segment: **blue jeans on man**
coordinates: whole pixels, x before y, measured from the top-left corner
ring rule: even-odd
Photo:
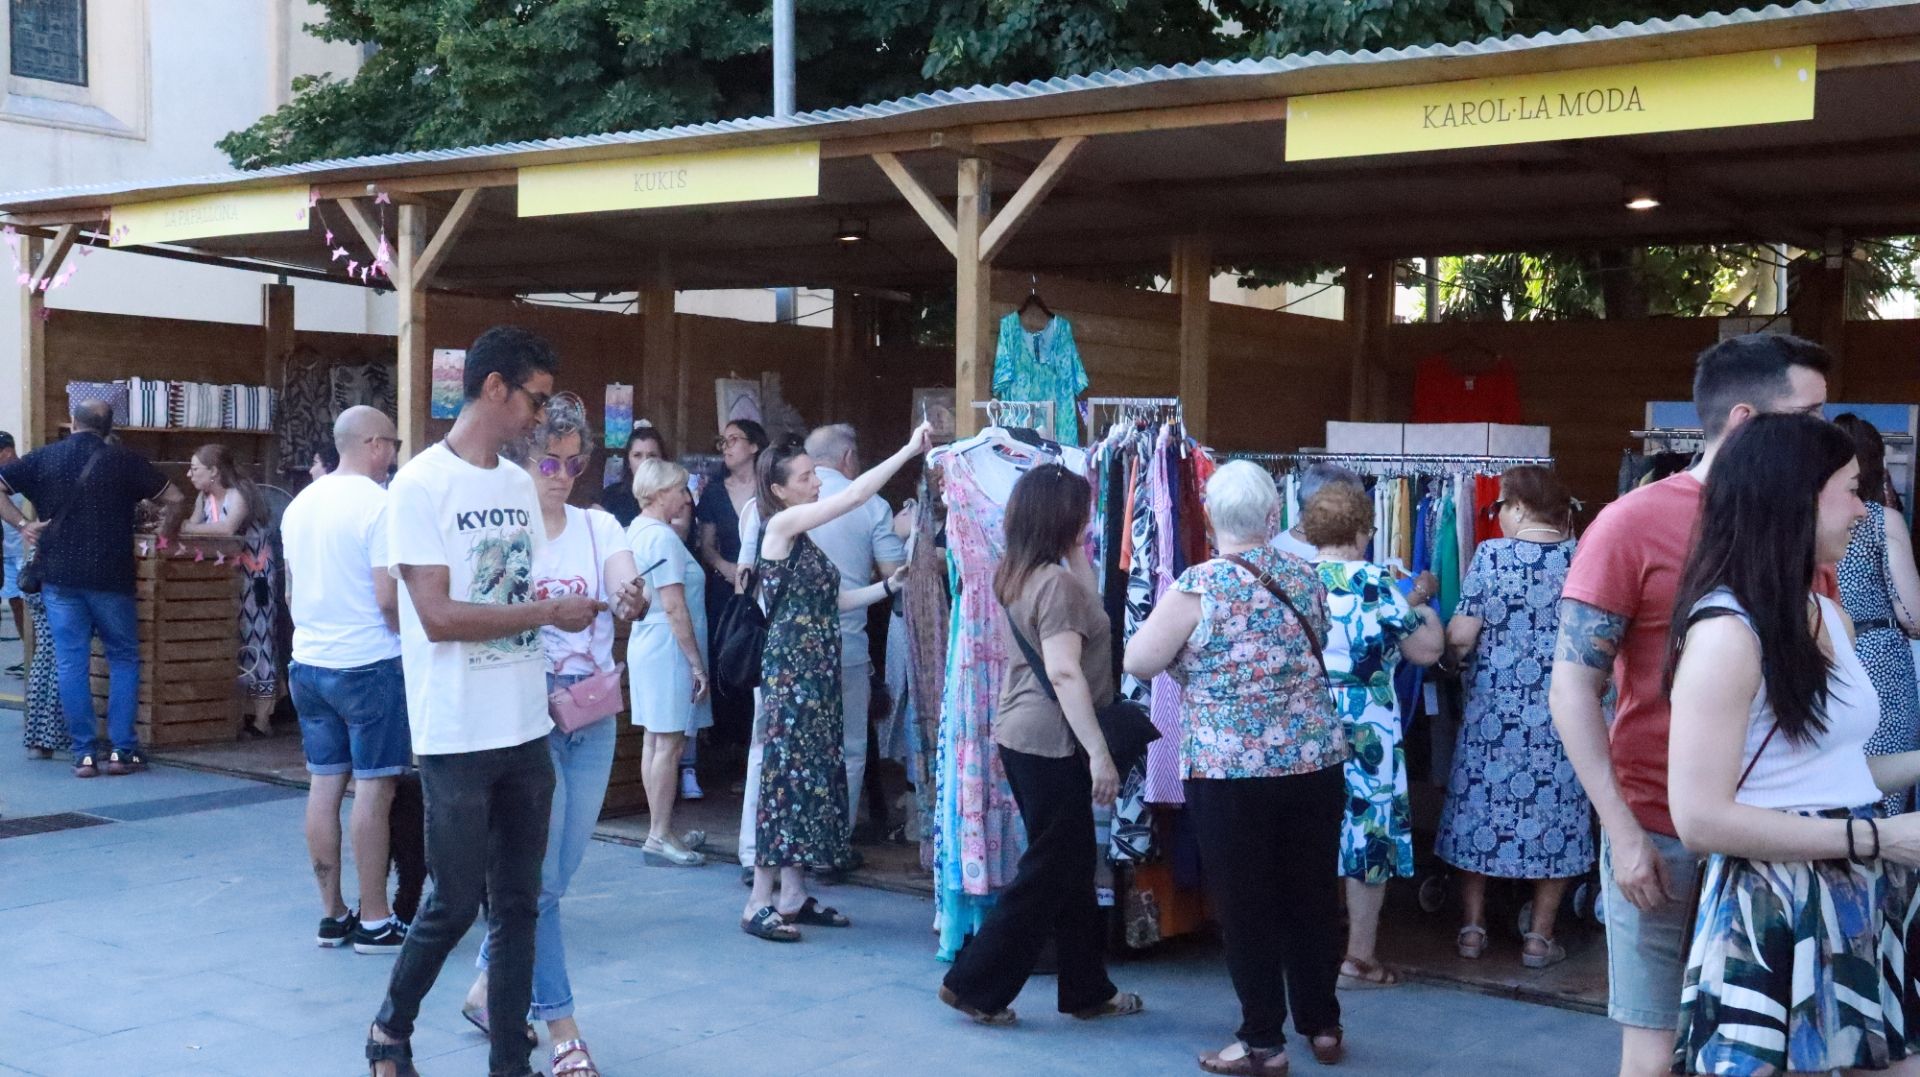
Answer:
[[[548,734],[547,745],[556,779],[550,812],[547,846],[542,868],[535,937],[532,1003],[529,1015],[533,1020],[550,1021],[573,1016],[575,1002],[568,975],[558,904],[589,847],[608,789],[618,730],[618,717],[609,717],[568,734],[556,728]],[[489,967],[491,937],[483,944],[476,964],[482,971]],[[576,675],[549,675],[550,688],[580,681]]]
[[[54,643],[58,693],[69,731],[76,763],[97,753],[96,713],[90,679],[91,643],[96,633],[101,640],[109,672],[107,723],[112,748],[124,753],[138,750],[136,724],[141,668],[135,600],[131,593],[74,588],[46,583],[42,594]]]

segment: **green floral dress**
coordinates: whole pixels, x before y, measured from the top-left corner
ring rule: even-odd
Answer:
[[[818,546],[802,534],[785,560],[758,562],[767,607],[776,613],[769,620],[762,663],[762,685],[766,732],[756,828],[758,866],[840,868],[852,863],[844,757],[838,598],[840,573]]]
[[[1370,563],[1323,561],[1315,565],[1327,592],[1330,632],[1323,651],[1337,711],[1352,753],[1345,765],[1348,804],[1341,842],[1339,875],[1377,885],[1394,876],[1410,877],[1413,871],[1408,783],[1394,675],[1400,660],[1397,643],[1421,624],[1383,568]]]

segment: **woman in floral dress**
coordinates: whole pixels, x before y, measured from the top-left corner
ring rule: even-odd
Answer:
[[[1555,939],[1556,916],[1569,881],[1591,869],[1595,861],[1590,805],[1551,720],[1547,699],[1558,624],[1558,602],[1577,545],[1571,537],[1571,498],[1564,484],[1545,467],[1510,468],[1503,476],[1497,519],[1504,538],[1480,543],[1463,583],[1462,600],[1448,627],[1448,649],[1455,662],[1472,655],[1464,718],[1452,764],[1436,847],[1438,857],[1460,870],[1463,913],[1456,949],[1463,958],[1479,959],[1486,947],[1485,897],[1488,877],[1533,880],[1532,918],[1523,943],[1522,964],[1541,969],[1565,959],[1566,951]]]
[[[806,894],[805,868],[828,870],[847,867],[851,856],[840,687],[839,614],[891,598],[904,578],[904,572],[862,588],[842,590],[838,570],[805,533],[867,503],[906,461],[927,448],[931,429],[923,423],[902,449],[831,497],[819,499],[820,482],[809,456],[795,448],[772,448],[762,452],[757,464],[759,504],[772,510],[764,526],[757,566],[769,615],[761,673],[764,744],[756,823],[756,852],[752,892],[740,923],[744,932],[769,941],[794,942],[801,938],[796,925],[847,927],[850,920]]]
[[[1362,559],[1374,529],[1373,500],[1357,486],[1335,483],[1323,487],[1304,508],[1302,526],[1307,540],[1319,549],[1318,572],[1327,593],[1330,630],[1324,655],[1336,705],[1351,751],[1346,767],[1347,816],[1341,840],[1339,874],[1345,878],[1350,935],[1338,983],[1348,989],[1395,986],[1399,978],[1376,961],[1377,929],[1387,879],[1413,875],[1409,794],[1394,675],[1402,658],[1425,667],[1441,657],[1445,635],[1437,614],[1425,604],[1438,587],[1430,574],[1422,574],[1410,596],[1401,596],[1387,569]]]

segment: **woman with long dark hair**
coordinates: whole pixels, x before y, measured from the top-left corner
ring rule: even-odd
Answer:
[[[230,450],[222,444],[208,443],[194,453],[187,470],[187,479],[199,495],[192,516],[180,527],[181,535],[235,536],[243,544],[238,563],[246,578],[240,614],[239,678],[247,690],[251,705],[250,721],[242,728],[249,736],[271,736],[271,716],[278,698],[277,659],[277,579],[267,506],[256,484],[240,470]]]
[[[669,460],[663,437],[654,426],[642,424],[633,427],[627,439],[622,476],[604,487],[598,501],[599,506],[614,516],[623,528],[630,527],[641,514],[643,507],[636,499],[632,490],[632,481],[640,464],[648,459]]]
[[[1920,573],[1916,569],[1911,534],[1885,471],[1883,438],[1873,424],[1850,412],[1833,421],[1852,438],[1860,470],[1859,489],[1868,514],[1852,530],[1846,554],[1837,565],[1838,597],[1855,626],[1855,651],[1871,677],[1880,702],[1880,722],[1866,748],[1870,755],[1883,755],[1920,748],[1920,696],[1910,639],[1920,634]],[[1912,807],[1912,789],[1890,792],[1881,802],[1882,815],[1895,815]]]
[[[710,631],[718,628],[725,605],[740,581],[741,516],[754,501],[757,487],[756,459],[770,444],[764,428],[755,421],[743,419],[728,423],[716,443],[724,471],[706,484],[700,495],[694,515],[695,550],[707,571],[704,600]],[[753,721],[754,702],[752,693],[720,691],[713,700],[714,734],[730,743],[746,744]],[[716,640],[709,639],[710,648],[718,645]]]
[[[862,609],[895,594],[906,576],[903,570],[875,584],[843,590],[838,568],[805,533],[863,506],[909,460],[930,446],[930,427],[922,423],[901,449],[830,497],[820,498],[820,480],[809,457],[796,447],[765,450],[757,462],[758,502],[767,516],[756,565],[768,614],[761,672],[764,741],[759,788],[746,791],[757,803],[752,891],[741,921],[742,931],[770,942],[798,942],[798,926],[847,927],[851,922],[834,909],[821,906],[805,890],[805,868],[827,871],[849,868],[853,855],[844,762],[839,613]]]
[[[1101,915],[1094,886],[1098,852],[1091,806],[1112,804],[1120,779],[1095,715],[1115,695],[1109,625],[1084,548],[1092,496],[1087,481],[1060,465],[1046,464],[1026,472],[1011,489],[1005,520],[1007,547],[993,579],[994,595],[1005,609],[1008,662],[993,725],[993,736],[1029,840],[1013,882],[999,894],[979,933],[959,952],[938,993],[942,1001],[984,1025],[1009,1025],[1016,1019],[1008,1006],[1024,986],[1047,939],[1055,940],[1058,959],[1058,1010],[1085,1018],[1139,1013],[1140,996],[1117,991],[1105,972]]]
[[[1809,415],[1754,416],[1727,439],[1706,485],[1699,538],[1678,587],[1672,640],[1669,790],[1678,836],[1706,859],[1683,984],[1673,1072],[1735,1075],[1868,1070],[1920,1071],[1920,988],[1912,961],[1920,946],[1912,868],[1920,865],[1920,814],[1875,820],[1873,806],[1884,790],[1909,787],[1920,777],[1920,751],[1870,758],[1864,749],[1880,718],[1874,687],[1851,646],[1852,625],[1837,604],[1812,592],[1816,569],[1839,561],[1862,508],[1853,443],[1841,429]]]

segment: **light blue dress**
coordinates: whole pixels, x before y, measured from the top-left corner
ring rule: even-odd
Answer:
[[[1080,444],[1075,399],[1089,384],[1068,320],[1056,314],[1040,333],[1028,332],[1016,311],[1002,319],[997,343],[992,386],[994,399],[1009,401],[1049,401],[1054,404],[1055,418],[1054,439],[1067,446]]]

